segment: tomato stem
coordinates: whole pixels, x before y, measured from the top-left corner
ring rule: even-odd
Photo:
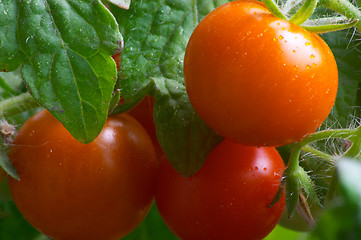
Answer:
[[[287,19],[282,12],[278,5],[272,0],[262,0],[262,1],[266,6],[271,13],[276,17],[284,20],[288,20]]]
[[[361,149],[361,127],[359,127],[355,129],[357,130],[356,131],[354,135],[350,136],[350,140],[352,141],[352,144],[350,148],[345,152],[344,157],[348,157],[352,158],[357,156],[360,153]]]
[[[302,147],[302,151],[308,152],[309,153],[318,157],[326,162],[331,165],[334,165],[334,158],[333,156],[326,153],[322,151],[316,149],[309,145],[304,145],[306,146]]]
[[[30,94],[30,93],[27,92],[4,100],[0,102],[0,112],[3,117],[6,117],[15,115],[26,111],[34,108],[39,107],[39,105],[35,100]]]
[[[317,5],[318,0],[306,0],[304,3],[298,10],[290,19],[289,21],[294,24],[299,25],[301,24],[311,17]]]
[[[298,199],[295,198],[294,195],[299,193],[301,189],[316,203],[321,206],[321,203],[315,191],[313,182],[309,176],[299,164],[300,155],[302,150],[306,150],[311,151],[326,160],[333,165],[333,161],[332,156],[328,155],[310,147],[305,147],[310,143],[321,140],[331,138],[348,138],[352,139],[359,134],[361,135],[361,128],[354,129],[337,129],[320,131],[313,134],[311,134],[301,141],[296,144],[291,154],[285,174],[286,184],[286,194],[289,198],[288,207],[290,217],[296,207]],[[361,147],[361,140],[354,145]]]
[[[361,18],[361,13],[359,9],[357,7],[347,0],[320,0],[318,5],[327,8],[336,12],[350,19],[356,19],[360,20]],[[359,31],[361,31],[361,24],[359,21],[356,25],[356,26]]]
[[[298,160],[299,160],[301,150],[307,145],[313,142],[325,139],[332,138],[348,138],[353,135],[354,135],[359,131],[361,130],[358,129],[331,129],[333,130],[328,130],[320,131],[310,135],[298,143],[297,143],[292,152],[289,163],[289,167],[291,171],[299,166]]]
[[[358,18],[353,20],[345,23],[339,23],[320,25],[316,25],[310,26],[304,25],[300,26],[302,27],[308,31],[319,34],[329,32],[342,30],[350,28],[357,25],[359,22]],[[309,22],[311,22],[310,20]]]

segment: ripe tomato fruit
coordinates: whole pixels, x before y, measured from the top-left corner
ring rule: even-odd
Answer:
[[[240,145],[227,139],[212,150],[201,169],[194,176],[187,178],[182,176],[173,169],[168,162],[164,163],[160,169],[156,194],[156,203],[163,219],[170,229],[180,238],[186,240],[195,240],[244,239],[251,240],[264,238],[274,228],[281,216],[285,206],[284,197],[272,207],[268,207],[274,197],[279,185],[285,165],[275,148],[261,148]]]
[[[21,127],[10,150],[9,156],[19,174],[20,182],[9,177],[9,185],[14,200],[21,213],[32,225],[51,238],[57,240],[109,240],[118,240],[135,228],[145,217],[153,203],[155,190],[158,164],[152,142],[143,127],[133,118],[126,114],[117,115],[109,118],[99,136],[91,144],[83,144],[76,141],[56,119],[47,111],[42,111],[31,118]]]
[[[112,55],[112,57],[116,64],[117,70],[120,70],[120,63],[121,53],[117,53],[117,54]]]
[[[253,0],[238,0],[223,5],[213,11],[202,20],[193,32],[186,49],[184,64],[184,75],[186,87],[191,103],[202,120],[219,134],[244,145],[269,146],[279,146],[300,140],[306,135],[315,131],[323,122],[333,107],[338,87],[338,73],[336,64],[333,54],[325,42],[317,35],[309,32],[298,26],[273,16],[263,3]]]

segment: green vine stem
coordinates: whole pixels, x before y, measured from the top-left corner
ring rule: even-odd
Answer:
[[[291,17],[289,21],[294,24],[299,25],[301,24],[311,17],[317,5],[318,0],[305,0],[304,4],[300,7],[296,13]]]
[[[348,18],[353,20],[356,19],[360,20],[361,18],[361,13],[359,9],[349,1],[347,0],[320,0],[318,5],[327,8],[336,12]],[[361,22],[359,21],[356,25],[357,29],[361,32]]]
[[[320,131],[310,135],[298,143],[297,144],[293,150],[289,160],[288,167],[291,172],[295,170],[299,167],[299,159],[301,151],[305,146],[313,142],[325,139],[332,138],[349,138],[351,141],[353,138],[353,136],[355,136],[361,132],[360,128],[356,128],[354,129],[337,129]]]
[[[286,18],[277,4],[272,0],[262,0],[262,1],[274,16],[281,19],[286,20]]]
[[[350,138],[349,138],[352,142],[352,144],[350,148],[345,152],[344,157],[348,157],[353,158],[357,156],[360,152],[361,148],[361,127],[357,127],[355,132],[354,135],[350,136]]]
[[[6,117],[15,115],[34,108],[39,107],[39,105],[30,94],[30,93],[27,92],[4,100],[0,102],[0,113],[2,117]]]
[[[301,25],[302,27],[308,31],[318,34],[320,34],[334,31],[338,31],[351,28],[352,27],[356,26],[359,24],[359,20],[357,19],[344,23],[340,23],[320,25]],[[319,20],[312,21],[308,21],[308,23],[315,22],[316,22],[321,19],[317,19]],[[325,18],[328,19],[330,18]]]
[[[322,151],[316,149],[309,145],[305,145],[307,146],[302,147],[302,151],[309,153],[315,156],[316,156],[324,161],[328,164],[330,165],[334,165],[334,158],[333,156],[326,153]]]

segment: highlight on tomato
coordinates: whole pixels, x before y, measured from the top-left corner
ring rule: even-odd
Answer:
[[[196,112],[205,123],[219,134],[244,145],[269,146],[278,146],[298,141],[316,130],[323,122],[330,112],[334,104],[338,85],[338,74],[337,67],[333,54],[328,46],[319,36],[285,20],[279,19],[273,16],[263,3],[253,0],[238,0],[224,4],[207,15],[199,24],[194,31],[187,45],[184,61],[184,76],[186,88],[191,102]]]
[[[158,165],[152,141],[142,126],[133,118],[127,114],[122,114],[109,117],[100,135],[90,144],[82,144],[75,140],[68,132],[48,111],[44,110],[35,115],[25,122],[17,134],[10,150],[9,156],[19,175],[20,181],[9,177],[9,186],[15,203],[28,222],[50,238],[57,240],[69,239],[86,240],[117,240],[123,237],[133,230],[145,217],[153,203],[155,190]]]
[[[284,196],[274,206],[269,207],[279,186],[284,168],[284,163],[275,148],[271,147],[260,148],[251,146],[244,146],[226,139],[212,150],[201,169],[194,176],[187,178],[182,176],[175,171],[167,161],[160,167],[156,197],[156,202],[161,216],[166,224],[175,235],[182,239],[193,240],[245,239],[250,240],[261,239],[268,235],[276,225],[284,211],[285,201]]]

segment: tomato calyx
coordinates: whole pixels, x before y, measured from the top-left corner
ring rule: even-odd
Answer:
[[[262,0],[262,1],[274,16],[300,26],[309,31],[317,34],[347,29],[356,26],[360,30],[359,20],[361,16],[361,12],[354,5],[347,1],[321,0],[323,1],[315,0],[304,0],[302,5],[300,7],[298,2],[291,0],[287,0],[281,8],[280,6],[272,0]],[[314,13],[317,6],[322,6],[342,15],[342,17],[337,16],[331,17],[322,17],[315,19],[310,19]],[[290,18],[286,16],[291,15]],[[294,9],[298,9],[295,12]]]
[[[361,151],[361,126],[358,127],[351,129],[332,129],[320,131],[309,135],[294,146],[288,161],[287,167],[283,173],[282,181],[276,194],[270,206],[276,203],[281,197],[285,190],[287,213],[289,218],[293,217],[295,211],[298,211],[311,227],[314,222],[307,203],[305,196],[322,208],[334,197],[337,182],[333,181],[335,177],[335,164],[340,157],[348,157],[350,158],[357,157]],[[327,187],[327,191],[323,195],[316,191],[317,187],[315,181],[310,174],[317,175],[317,170],[313,169],[314,172],[310,172],[300,165],[301,151],[318,157],[318,165],[324,165],[327,170],[326,174],[331,176],[330,182],[326,183]],[[329,141],[331,138],[344,139],[348,146],[340,156],[331,155],[313,148],[310,144],[318,141],[325,140]]]

